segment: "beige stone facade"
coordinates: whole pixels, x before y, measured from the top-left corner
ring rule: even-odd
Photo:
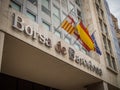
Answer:
[[[61,34],[61,38],[57,36],[54,29],[57,24],[57,20],[55,25],[53,21],[57,19],[52,19],[54,16],[54,6],[58,7],[60,11],[60,16],[62,19],[62,11],[66,14],[69,13],[69,7],[67,11],[66,8],[62,6],[62,0],[50,0],[50,10],[51,12],[49,17],[49,8],[47,14],[42,11],[42,0],[38,0],[38,4],[32,4],[27,0],[0,0],[0,70],[1,74],[4,74],[8,75],[29,81],[39,84],[45,85],[54,88],[62,90],[120,90],[120,80],[119,76],[120,72],[119,72],[116,58],[113,47],[113,44],[111,40],[111,34],[107,18],[105,7],[103,0],[89,0],[78,0],[81,2],[80,7],[72,0],[66,0],[68,5],[69,4],[75,5],[76,10],[78,9],[82,14],[81,16],[85,25],[89,25],[88,28],[91,35],[96,30],[95,37],[102,53],[102,55],[99,55],[94,51],[84,53],[82,48],[78,50],[74,45],[75,38],[73,40],[71,35],[66,35],[71,39],[70,43],[65,42],[66,34],[63,30],[59,30]],[[104,18],[98,15],[96,8],[98,4],[99,12],[104,13]],[[32,17],[32,21],[27,15],[27,11],[31,12],[34,14]],[[45,21],[50,27],[50,31],[45,29],[49,27],[44,27],[43,23]],[[100,25],[100,20],[102,21],[102,25],[107,27],[107,32],[104,26],[103,32]],[[16,9],[13,8],[14,4],[18,5],[21,8],[19,12],[19,7]],[[74,52],[74,57],[71,59],[72,52]],[[57,51],[58,44],[61,46]],[[106,42],[104,42],[104,37],[106,38]],[[34,16],[35,14],[35,21],[34,21]],[[48,90],[54,90],[53,88]]]

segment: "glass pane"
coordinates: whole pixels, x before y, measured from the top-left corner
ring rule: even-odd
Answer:
[[[40,0],[42,1],[42,5],[48,9],[49,9],[49,1],[51,0]]]
[[[109,39],[108,41],[108,45],[110,53],[112,53],[111,43]]]
[[[60,11],[57,7],[53,6],[53,22],[56,27],[59,26],[60,24]],[[56,25],[57,25],[58,26],[56,26]]]
[[[68,9],[68,7],[67,0],[61,0],[62,7],[66,10]]]
[[[50,25],[46,24],[48,23],[43,22],[42,24],[45,30],[51,31],[50,30]]]
[[[62,15],[62,22],[66,17],[66,16],[63,12]]]
[[[69,11],[71,11],[74,7],[70,2],[69,5]]]
[[[60,17],[60,12],[58,8],[54,6],[53,7],[53,11],[54,15],[57,15],[55,16]]]
[[[16,3],[12,1],[11,2],[11,7],[16,10],[19,11],[21,11],[21,9],[20,5],[19,5]]]
[[[80,5],[80,0],[75,0],[75,2],[79,7]]]
[[[37,5],[37,0],[27,0],[30,2],[34,5]]]
[[[115,59],[112,57],[112,62],[114,71],[115,70],[117,70],[116,67]]]
[[[80,46],[78,44],[74,44],[74,47],[78,50],[80,50]]]
[[[69,45],[70,43],[70,39],[66,37],[65,38],[65,43],[66,41]]]
[[[110,59],[110,55],[109,54],[105,54],[107,55],[106,58],[109,66],[112,67],[111,60]]]
[[[36,21],[36,16],[31,13],[28,11],[27,10],[27,15],[31,20]]]
[[[87,54],[87,51],[83,48],[80,50],[85,54]]]
[[[60,38],[61,37],[61,33],[57,31],[55,31],[55,35],[59,37]]]

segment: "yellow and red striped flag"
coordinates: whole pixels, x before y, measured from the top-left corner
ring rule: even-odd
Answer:
[[[90,35],[89,34],[88,30],[87,29],[83,24],[81,21],[76,27],[81,41],[82,41],[83,46],[89,51],[91,50],[95,50],[95,48],[94,43]]]
[[[62,22],[61,26],[64,30],[70,34],[73,34],[75,30],[75,22],[73,18],[69,15],[68,15],[66,19]]]

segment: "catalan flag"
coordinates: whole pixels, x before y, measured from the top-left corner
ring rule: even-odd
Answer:
[[[80,40],[81,40],[83,45],[88,51],[92,50],[96,50],[95,49],[94,43],[90,35],[89,34],[89,33],[87,29],[83,24],[81,21],[76,27],[79,35],[80,36]]]
[[[70,34],[73,34],[75,30],[75,22],[73,18],[69,15],[68,15],[66,19],[62,22],[61,26],[64,30]]]

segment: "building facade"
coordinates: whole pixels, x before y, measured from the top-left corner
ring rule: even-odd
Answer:
[[[107,12],[106,5],[104,0],[0,0],[0,73],[1,78],[0,82],[1,86],[0,85],[0,90],[120,90],[120,72],[118,69],[118,62],[116,54],[114,47],[113,39],[110,25],[108,18],[109,17]],[[95,31],[95,38],[100,49],[103,55],[100,55],[93,51],[88,52],[80,43],[80,41],[76,41],[75,35],[70,35],[64,30],[60,26],[61,23],[66,17],[74,7],[74,13],[77,17],[76,19],[77,21],[81,20],[88,28],[90,35]]]

